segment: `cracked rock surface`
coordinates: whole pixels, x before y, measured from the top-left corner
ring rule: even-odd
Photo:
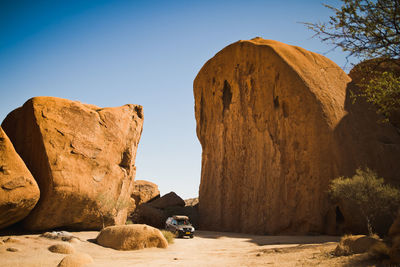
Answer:
[[[376,114],[361,104],[351,105],[349,91],[350,77],[333,62],[325,57],[298,47],[260,38],[233,43],[219,52],[202,67],[194,82],[195,113],[197,125],[197,135],[202,146],[202,169],[199,196],[200,228],[210,230],[266,234],[289,233],[334,233],[337,229],[335,218],[335,207],[329,202],[327,191],[330,180],[340,176],[352,176],[356,168],[368,166],[390,181],[398,180],[400,169],[396,163],[400,160],[400,137],[393,127],[378,124]],[[383,143],[378,140],[390,140]]]
[[[142,106],[129,104],[120,107],[108,108],[101,108],[96,106],[54,97],[36,97],[29,100],[21,107],[10,113],[3,122],[2,126],[39,185],[41,197],[37,205],[24,221],[24,225],[27,229],[40,230],[62,227],[68,227],[72,229],[101,229],[104,220],[104,225],[125,223],[130,196],[133,186],[136,168],[135,163],[136,152],[142,131],[143,119]]]

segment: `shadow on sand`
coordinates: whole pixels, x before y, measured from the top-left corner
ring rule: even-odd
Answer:
[[[267,236],[257,235],[244,234],[240,233],[220,232],[204,231],[196,231],[195,235],[198,237],[203,238],[219,239],[223,237],[244,239],[248,242],[253,243],[260,246],[268,245],[295,244],[318,244],[330,242],[338,242],[341,238],[338,236],[327,236],[323,235],[319,236],[302,236],[298,235],[288,236],[275,236],[271,235]]]

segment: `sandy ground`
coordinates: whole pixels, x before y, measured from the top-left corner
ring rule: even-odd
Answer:
[[[120,251],[102,247],[93,242],[99,232],[89,231],[87,232],[73,232],[72,234],[80,239],[80,242],[71,243],[77,252],[87,253],[94,259],[94,263],[87,266],[112,266],[116,267],[133,266],[379,266],[376,262],[369,260],[367,255],[357,255],[345,257],[333,257],[331,253],[336,246],[340,237],[322,236],[262,236],[216,232],[198,231],[193,239],[178,239],[166,249],[153,248],[136,251]],[[63,242],[42,237],[35,235],[24,235],[14,236],[7,242],[0,245],[0,266],[18,267],[23,266],[56,266],[66,255],[49,252],[48,247],[56,243]],[[14,252],[8,251],[11,246],[19,251]],[[5,240],[11,236],[0,236],[0,240]]]

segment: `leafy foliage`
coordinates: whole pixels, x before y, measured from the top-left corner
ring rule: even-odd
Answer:
[[[365,92],[354,96],[365,97],[367,101],[373,104],[377,107],[377,112],[383,115],[387,118],[396,111],[400,111],[400,99],[399,94],[400,90],[399,73],[389,69],[384,71],[378,70],[380,64],[389,62],[394,65],[400,66],[400,0],[342,0],[342,5],[339,9],[326,4],[325,6],[333,11],[334,15],[330,16],[328,22],[310,23],[303,23],[310,29],[315,32],[314,36],[318,36],[320,40],[334,45],[334,48],[339,48],[348,53],[348,57],[354,56],[362,60],[379,59],[374,61],[377,67],[364,69],[364,79],[358,84]]]
[[[370,74],[377,78],[369,79],[363,78],[359,84],[363,88],[363,92],[359,95],[366,98],[367,102],[371,103],[376,105],[377,109],[377,113],[382,114],[387,120],[390,116],[392,112],[396,110],[400,110],[400,77],[395,75],[393,72],[383,71],[385,72],[375,72],[371,71]]]
[[[340,177],[333,180],[330,185],[329,192],[332,198],[342,200],[350,204],[358,209],[366,220],[368,229],[371,235],[373,233],[374,223],[375,219],[381,216],[389,216],[394,220],[395,217],[400,206],[400,191],[392,186],[385,184],[383,178],[377,178],[377,174],[369,169],[364,170],[358,169],[352,178],[348,178]]]
[[[328,23],[305,23],[309,29],[313,30],[320,39],[324,42],[329,42],[347,52],[349,52],[349,56],[354,56],[366,59],[377,58],[394,59],[398,59],[400,55],[400,0],[379,0],[375,1],[365,0],[342,0],[343,4],[341,8],[335,8],[329,5],[324,5],[336,14],[331,16]]]

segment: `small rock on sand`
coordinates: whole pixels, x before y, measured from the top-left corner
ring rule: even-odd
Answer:
[[[75,249],[68,243],[61,243],[53,245],[48,248],[49,250],[50,251],[54,253],[67,254],[71,254],[75,252]]]
[[[9,237],[5,239],[2,241],[5,243],[18,243],[22,242],[18,239],[13,237]]]
[[[20,249],[12,247],[10,247],[6,249],[7,251],[12,252],[16,252],[20,251]]]

